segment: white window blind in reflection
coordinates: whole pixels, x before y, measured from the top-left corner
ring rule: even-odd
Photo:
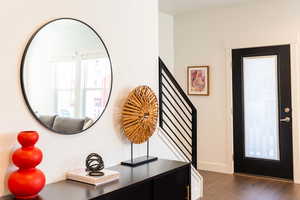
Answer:
[[[85,106],[84,108],[85,112],[85,116],[90,117],[88,118],[96,119],[98,115],[102,112],[105,107],[106,103],[104,100],[108,98],[109,92],[108,85],[110,81],[110,75],[108,70],[104,66],[109,66],[110,62],[108,58],[99,58],[95,59],[89,59],[81,61],[82,70],[84,74],[84,96]]]
[[[54,64],[55,70],[55,74],[54,78],[57,79],[54,81],[56,85],[55,84],[56,90],[56,112],[59,116],[66,117],[74,117],[76,112],[75,108],[76,104],[75,100],[76,94],[75,87],[76,89],[76,63],[73,61],[66,61],[62,62],[55,62]]]
[[[279,160],[279,151],[278,108],[278,101],[277,70],[277,55],[272,56],[254,57],[244,57],[243,60],[244,95],[244,108],[245,140],[245,157]]]
[[[73,61],[59,61],[52,63],[55,68],[56,98],[56,106],[57,114],[64,117],[83,118],[87,117],[91,119],[97,119],[100,113],[104,110],[106,103],[106,99],[108,98],[110,90],[109,86],[111,81],[110,76],[110,70],[109,70],[110,62],[108,58],[102,58],[98,58],[84,59],[78,58]]]

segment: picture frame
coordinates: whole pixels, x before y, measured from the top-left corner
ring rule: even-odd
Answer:
[[[189,66],[187,69],[187,85],[188,95],[194,95],[205,96],[209,96],[209,66]]]

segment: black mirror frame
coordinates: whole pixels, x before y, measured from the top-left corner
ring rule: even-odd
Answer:
[[[20,80],[22,93],[27,107],[35,119],[44,127],[50,131],[59,134],[68,135],[72,135],[81,133],[86,131],[95,125],[105,112],[111,98],[111,96],[113,85],[113,71],[111,58],[108,50],[106,45],[103,40],[93,27],[86,23],[80,20],[73,18],[65,17],[63,18],[58,18],[50,21],[43,25],[34,32],[27,43],[22,56],[20,72]],[[25,88],[24,79],[24,66],[27,53],[30,46],[35,37],[39,32],[42,29],[46,26],[54,22],[61,20],[73,20],[78,22],[81,23],[89,28],[95,33],[102,43],[108,56],[110,64],[111,74],[111,80],[110,89],[107,101],[105,106],[102,112],[92,125],[85,129],[80,131],[70,133],[64,132],[59,132],[47,126],[37,117],[32,108],[27,97]]]

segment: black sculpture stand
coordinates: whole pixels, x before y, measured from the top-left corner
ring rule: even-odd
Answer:
[[[149,156],[149,141],[147,141],[147,155],[145,156],[134,158],[133,157],[133,143],[131,143],[131,159],[123,162],[121,162],[121,165],[132,167],[140,166],[141,165],[152,162],[158,160],[158,158],[157,157]]]

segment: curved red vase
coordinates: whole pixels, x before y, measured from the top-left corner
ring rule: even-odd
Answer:
[[[18,140],[22,147],[18,149],[13,153],[12,159],[13,163],[20,169],[10,174],[8,181],[8,187],[12,194],[18,199],[32,199],[38,196],[38,193],[42,190],[45,185],[45,177],[42,171],[35,168],[42,160],[43,156],[41,150],[34,146],[38,140],[39,136],[37,132],[33,131],[23,131],[25,132],[20,132],[18,136]]]

